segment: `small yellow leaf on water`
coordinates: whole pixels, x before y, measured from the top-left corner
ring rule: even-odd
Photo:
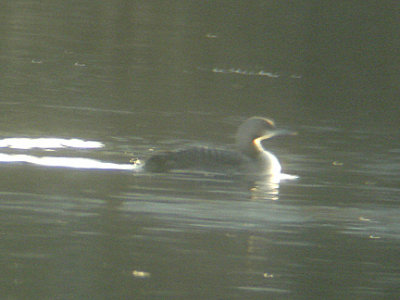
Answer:
[[[264,273],[263,276],[265,278],[272,278],[275,276],[272,274],[268,273]]]
[[[371,235],[368,237],[371,239],[379,239],[382,237]]]
[[[132,274],[133,276],[137,278],[148,278],[152,275],[149,272],[134,270],[133,269]]]
[[[136,158],[132,158],[128,161],[131,163],[136,164],[141,164],[142,163],[140,159]]]
[[[343,162],[335,161],[332,163],[332,165],[337,166],[342,166],[345,164]]]

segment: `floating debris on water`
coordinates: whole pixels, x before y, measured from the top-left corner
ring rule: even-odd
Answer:
[[[220,68],[213,68],[212,71],[214,73],[236,74],[242,75],[253,76],[266,76],[272,78],[278,78],[281,76],[280,75],[275,73],[269,72],[267,72],[263,70],[255,71],[251,71],[243,70],[239,68],[222,69]]]
[[[75,61],[74,66],[81,67],[86,67],[86,64],[77,62],[76,63]]]
[[[216,34],[212,33],[208,33],[204,36],[207,38],[209,38],[214,39],[218,37]]]

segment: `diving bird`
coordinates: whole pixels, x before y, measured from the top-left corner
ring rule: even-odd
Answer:
[[[153,172],[166,172],[176,170],[196,170],[209,172],[228,173],[226,174],[238,173],[268,175],[276,175],[281,173],[281,166],[276,156],[263,148],[262,142],[273,137],[281,135],[291,135],[296,133],[282,129],[277,129],[273,121],[269,119],[261,117],[251,117],[242,123],[239,127],[236,133],[234,149],[218,149],[206,147],[191,147],[186,149],[160,152],[154,154],[146,160],[144,167],[146,171]]]

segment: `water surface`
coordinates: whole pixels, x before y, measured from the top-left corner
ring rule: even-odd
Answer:
[[[295,4],[255,2],[250,3],[173,1],[166,4],[160,1],[99,3],[11,1],[1,10],[2,26],[0,98],[0,261],[2,272],[0,287],[4,299],[393,299],[398,298],[400,279],[398,251],[400,245],[399,210],[399,143],[394,58],[397,41],[392,17],[393,7],[301,2]],[[236,128],[243,120],[253,115],[275,118],[278,127],[297,131],[299,135],[272,140],[264,145],[279,157],[285,172],[299,178],[272,183],[258,178],[235,178],[213,174],[176,173],[168,174],[150,174],[136,170],[132,163],[149,157],[154,151],[176,149],[186,145],[231,146]]]

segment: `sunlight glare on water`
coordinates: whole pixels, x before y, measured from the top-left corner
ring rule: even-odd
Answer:
[[[103,162],[98,160],[86,158],[76,157],[51,157],[47,156],[43,157],[39,157],[30,155],[16,154],[0,154],[0,162],[8,162],[6,163],[15,162],[21,162],[50,167],[78,168],[79,169],[97,169],[128,170],[135,170],[139,172],[140,166],[132,164],[119,164],[107,162]]]
[[[139,171],[141,167],[137,164],[120,164],[109,162],[105,162],[89,158],[77,157],[38,156],[27,154],[19,154],[0,153],[0,163],[13,163],[11,162],[27,163],[50,167],[74,168],[83,169],[95,169],[130,170],[134,170]],[[103,143],[96,141],[88,141],[76,138],[69,139],[57,138],[6,138],[0,140],[0,148],[5,148],[22,150],[41,149],[48,151],[55,149],[97,149],[105,147]]]

